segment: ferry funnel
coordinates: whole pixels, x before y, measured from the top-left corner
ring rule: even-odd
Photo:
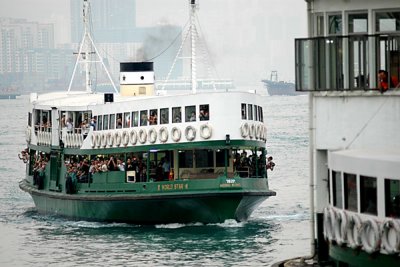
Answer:
[[[154,95],[154,77],[153,62],[127,62],[123,63],[120,63],[120,96],[143,96]]]

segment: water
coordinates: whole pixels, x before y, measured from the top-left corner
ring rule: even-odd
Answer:
[[[0,100],[0,142],[1,152],[0,171],[1,175],[0,196],[0,266],[176,266],[268,266],[281,259],[309,254],[309,221],[308,169],[307,96],[286,97],[282,96],[264,97],[264,108],[268,131],[268,152],[274,156],[276,167],[270,174],[270,187],[277,192],[277,196],[269,199],[256,210],[248,222],[242,223],[230,221],[220,224],[190,224],[186,225],[176,224],[149,226],[140,226],[124,224],[112,224],[78,221],[70,221],[60,218],[38,214],[29,195],[18,189],[18,182],[24,177],[25,165],[16,156],[25,146],[25,139],[24,135],[28,101],[27,97],[14,100]]]

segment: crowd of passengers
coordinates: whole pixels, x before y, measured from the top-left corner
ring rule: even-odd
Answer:
[[[34,161],[32,166],[33,178],[33,184],[38,186],[38,189],[43,189],[44,187],[44,181],[45,169],[47,164],[49,160],[48,155],[41,153],[34,155],[33,161]]]
[[[265,171],[269,170],[273,171],[275,164],[273,161],[273,157],[269,156],[266,162],[262,155],[258,156],[258,157],[254,154],[247,156],[247,152],[245,150],[240,154],[236,152],[233,160],[234,170],[238,173],[240,177],[244,177],[255,176],[257,175],[257,169],[258,167],[258,176],[262,176],[264,169]],[[256,164],[258,165],[256,169]]]

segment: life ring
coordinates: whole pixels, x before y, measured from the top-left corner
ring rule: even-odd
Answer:
[[[364,221],[361,228],[361,239],[363,247],[364,250],[368,253],[373,253],[379,250],[379,246],[381,238],[381,233],[378,225],[376,221],[372,219],[367,219],[369,220]]]
[[[357,214],[353,214],[348,217],[347,232],[347,238],[348,246],[354,249],[361,247],[362,245],[360,233],[361,227],[362,226],[361,221],[358,215]]]
[[[91,146],[93,149],[96,145],[96,134],[93,133],[91,136]]]
[[[160,127],[159,134],[159,138],[160,142],[165,143],[168,139],[168,131],[166,127],[162,127],[161,129]]]
[[[153,128],[151,128],[148,132],[149,142],[153,144],[154,143],[156,142],[157,138],[157,131]]]
[[[99,133],[100,134],[96,134],[96,141],[97,147],[100,147],[101,145],[101,134]]]
[[[254,138],[255,134],[255,125],[253,124],[252,123],[249,127],[249,136],[251,139]]]
[[[332,216],[331,212],[331,208],[327,207],[324,210],[324,218],[323,222],[324,228],[324,235],[326,240],[331,242],[334,238],[332,221],[331,216]]]
[[[249,134],[249,126],[247,122],[246,122],[242,124],[240,128],[240,131],[243,138],[244,136],[244,138],[248,136]]]
[[[107,145],[108,147],[112,147],[114,142],[114,139],[111,132],[107,132],[109,133],[106,133]]]
[[[130,134],[129,135],[130,142],[133,146],[134,145],[137,143],[137,132],[135,130],[131,130]]]
[[[147,138],[147,134],[145,130],[144,129],[140,129],[139,132],[139,141],[142,145],[143,144],[145,143]]]
[[[392,219],[388,219],[383,223],[382,232],[382,248],[389,254],[395,254],[399,252],[400,252],[400,221],[398,220]]]
[[[345,211],[343,210],[338,210],[340,211],[336,212],[336,220],[335,224],[333,224],[334,229],[334,233],[335,239],[337,243],[339,246],[342,245],[347,242],[347,231],[348,219]]]
[[[101,137],[101,145],[102,147],[106,147],[107,143],[107,137],[105,133],[103,133]]]
[[[174,139],[172,140],[176,142],[180,141],[181,137],[181,130],[179,128],[175,127],[174,126],[171,130],[171,138]]]
[[[121,143],[121,136],[120,132],[115,132],[114,135],[114,141],[115,145],[119,147]]]
[[[188,141],[193,141],[195,139],[196,135],[196,129],[192,126],[187,126],[185,130],[185,136]]]
[[[200,126],[200,135],[203,139],[207,139],[206,140],[210,138],[212,134],[212,129],[210,125],[208,124],[204,124]]]
[[[129,141],[129,135],[127,131],[123,131],[122,134],[122,144],[126,147],[128,145]]]

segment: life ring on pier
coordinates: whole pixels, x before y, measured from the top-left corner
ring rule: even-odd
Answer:
[[[121,138],[122,140],[121,135],[121,133],[119,132],[115,132],[114,135],[114,141],[115,145],[119,147],[121,143]]]
[[[253,124],[252,123],[249,127],[249,136],[251,139],[254,138],[255,134],[255,125]]]
[[[395,254],[399,252],[400,252],[400,221],[398,220],[392,219],[388,219],[383,223],[382,232],[382,248],[389,254]]]
[[[96,147],[96,143],[97,139],[96,138],[96,134],[93,133],[91,136],[91,146],[92,148]]]
[[[361,239],[363,247],[364,250],[368,253],[373,253],[379,250],[379,247],[381,239],[381,233],[378,224],[375,220],[371,219],[368,219],[362,223],[361,232]]]
[[[149,142],[153,144],[154,143],[156,142],[157,138],[157,131],[153,128],[151,128],[148,132]]]
[[[332,214],[334,217],[334,213],[332,213],[333,209],[326,207],[324,210],[324,221],[323,219],[324,233],[325,239],[330,242],[332,242],[333,239],[334,241],[334,236],[332,220]]]
[[[247,122],[246,122],[242,124],[240,128],[241,136],[245,138],[246,137],[249,135],[249,126]]]
[[[122,144],[126,147],[128,145],[129,141],[129,135],[127,131],[123,131],[122,134]]]
[[[96,143],[97,147],[100,147],[101,145],[101,134],[100,133],[95,135],[96,139]]]
[[[113,136],[111,132],[107,132],[109,133],[106,133],[107,145],[108,147],[112,147],[114,142],[114,140]]]
[[[159,138],[160,142],[165,143],[168,139],[168,131],[166,127],[162,127],[161,129],[160,127],[159,134]]]
[[[362,246],[360,231],[362,226],[361,221],[358,215],[357,214],[353,214],[348,217],[347,232],[347,238],[348,246],[354,249],[358,248]]]
[[[208,124],[204,124],[200,126],[200,135],[203,139],[207,139],[206,140],[210,138],[212,134],[212,127]]]
[[[347,242],[347,228],[348,220],[346,212],[344,210],[340,210],[336,212],[336,217],[335,224],[333,224],[334,232],[335,239],[338,245],[342,245]]]
[[[106,133],[103,133],[101,136],[101,145],[102,147],[106,147],[107,143],[107,138]]]
[[[171,138],[174,139],[172,140],[176,142],[180,141],[181,137],[181,130],[179,128],[175,127],[174,126],[171,130]]]
[[[132,145],[136,145],[137,141],[137,132],[135,130],[131,130],[130,134],[129,135],[130,142]]]
[[[192,126],[187,126],[185,130],[185,136],[188,141],[193,141],[195,139],[196,135],[196,129]]]
[[[146,142],[147,138],[147,134],[145,130],[144,129],[140,129],[139,132],[139,141],[142,145],[143,144]]]

